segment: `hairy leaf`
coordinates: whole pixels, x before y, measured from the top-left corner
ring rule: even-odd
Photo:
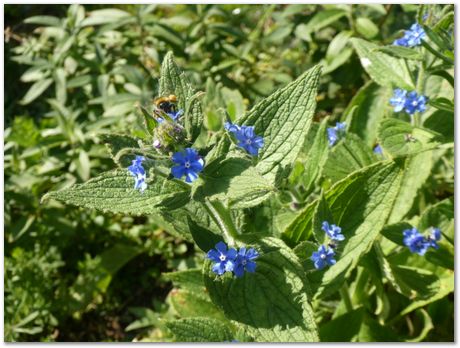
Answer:
[[[380,85],[395,88],[397,87],[411,90],[415,89],[410,73],[403,59],[398,59],[379,51],[380,47],[375,44],[359,38],[352,38],[351,41],[360,58],[362,66],[374,81]]]
[[[233,338],[233,334],[229,328],[219,320],[207,318],[183,318],[185,319],[174,320],[166,322],[166,327],[174,334],[176,342],[218,342],[231,341]]]
[[[228,273],[221,277],[217,277],[210,269],[211,263],[207,261],[204,267],[206,286],[214,303],[223,310],[227,318],[236,321],[244,326],[248,334],[259,342],[314,342],[318,341],[316,326],[307,294],[307,287],[303,280],[303,270],[294,252],[280,240],[275,238],[263,238],[258,240],[252,236],[245,236],[241,239],[250,247],[256,248],[260,252],[255,273],[247,273],[241,278],[236,278]]]
[[[171,180],[167,180],[159,176],[154,177],[148,180],[148,188],[142,193],[134,189],[134,179],[127,170],[114,170],[103,174],[82,184],[78,184],[62,190],[50,192],[43,197],[44,200],[51,198],[70,204],[76,205],[82,207],[101,210],[105,212],[120,213],[136,215],[144,215],[157,212],[165,208],[176,208],[186,203],[189,198],[189,190],[185,187]],[[152,172],[149,172],[148,178],[152,176]]]
[[[366,143],[354,134],[348,133],[343,141],[340,142],[331,149],[328,155],[323,171],[323,175],[335,182],[342,179],[353,172],[361,169],[371,164],[376,161],[376,157],[373,153],[370,147],[366,145]]]
[[[173,94],[177,96],[179,109],[183,109],[185,113],[185,127],[188,137],[193,141],[197,138],[200,133],[203,120],[203,114],[200,100],[198,95],[196,95],[193,88],[185,74],[181,72],[174,60],[172,52],[168,52],[164,59],[162,64],[159,91],[159,96],[166,96]]]
[[[391,118],[382,121],[378,130],[378,134],[379,142],[388,153],[395,157],[405,156],[421,152],[435,148],[441,143],[441,135],[433,131],[423,128],[415,127],[408,123],[400,120]]]
[[[316,105],[316,99],[317,86],[320,74],[320,66],[315,66],[285,87],[275,92],[252,108],[250,112],[235,123],[242,125],[254,125],[256,134],[261,135],[264,139],[265,144],[261,149],[258,156],[259,160],[256,166],[257,170],[270,182],[275,183],[279,180],[285,170],[292,164],[299,154],[312,120]]]
[[[259,204],[269,197],[275,190],[273,186],[263,177],[258,172],[252,165],[251,161],[243,158],[233,157],[228,158],[220,158],[208,164],[202,174],[203,180],[203,184],[197,187],[193,196],[195,199],[200,200],[206,198],[212,200],[218,200],[223,201],[233,208],[248,208]]]

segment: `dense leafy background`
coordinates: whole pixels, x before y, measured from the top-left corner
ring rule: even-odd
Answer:
[[[210,234],[216,227],[209,220],[193,226],[193,222],[157,216],[127,216],[123,214],[101,213],[52,201],[41,202],[44,193],[79,184],[115,167],[104,145],[104,134],[110,132],[146,138],[136,104],[147,104],[168,86],[159,84],[160,65],[169,50],[195,89],[206,92],[201,99],[205,125],[210,132],[222,129],[223,110],[234,120],[241,117],[248,123],[260,128],[254,116],[259,110],[244,114],[265,97],[295,80],[319,62],[323,67],[314,112],[303,119],[305,130],[313,119],[305,144],[287,123],[282,129],[282,136],[292,136],[292,145],[267,147],[267,156],[279,150],[277,163],[281,163],[289,177],[273,172],[273,164],[261,163],[260,187],[270,193],[274,185],[277,189],[261,206],[261,196],[243,207],[244,213],[235,213],[236,224],[246,233],[263,233],[284,239],[287,245],[264,238],[259,246],[269,248],[274,243],[280,248],[275,261],[282,265],[288,257],[293,290],[302,294],[301,265],[305,273],[321,341],[453,341],[453,53],[448,41],[430,40],[436,49],[425,54],[385,49],[426,10],[431,28],[448,31],[452,28],[452,6],[434,6],[422,8],[414,5],[5,5],[5,339],[9,341],[272,340],[271,333],[252,328],[265,323],[246,322],[244,329],[229,320],[236,315],[227,309],[220,295],[226,281],[212,287],[200,272],[204,254],[181,232],[208,226]],[[351,234],[341,253],[341,262],[326,272],[312,272],[306,249],[311,251],[316,237],[313,226],[322,213],[317,198],[320,197],[330,206],[332,215]],[[413,72],[420,60],[435,62],[426,73],[425,93],[433,98],[419,128],[413,130],[406,115],[393,113],[388,103],[393,87],[415,87]],[[425,259],[412,255],[398,245],[398,234],[409,223],[423,229],[438,224],[444,231],[442,253],[429,252]],[[347,122],[349,133],[344,141],[329,150],[326,141],[326,127],[340,120]],[[396,163],[373,163],[381,159],[371,152],[374,145],[380,140],[388,156],[400,158]],[[302,94],[295,85],[276,96],[288,101],[286,109],[304,101],[294,98]],[[422,141],[413,144],[390,140],[411,131]],[[336,290],[347,288],[346,276],[353,310],[348,309]],[[270,99],[260,106],[273,121],[273,127],[283,122],[270,112]],[[309,304],[295,309],[300,322],[310,314]],[[301,339],[313,339],[301,330],[279,333]],[[357,206],[343,210],[349,198],[347,190],[358,192],[353,199]],[[265,136],[273,144],[283,142],[268,127]],[[267,282],[268,266],[261,260],[260,282]],[[252,303],[260,312],[271,299],[259,298],[259,303]],[[201,217],[200,207],[188,204],[184,209]],[[206,281],[214,291],[208,296],[203,292]],[[157,203],[158,197],[145,197],[146,203]]]

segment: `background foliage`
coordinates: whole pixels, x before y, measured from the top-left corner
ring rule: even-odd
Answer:
[[[302,250],[309,247],[307,229],[296,222],[313,224],[318,210],[310,204],[324,190],[350,173],[376,161],[372,149],[378,138],[385,139],[393,124],[383,127],[387,122],[408,121],[403,115],[380,122],[393,114],[388,102],[395,82],[402,87],[415,87],[409,71],[419,58],[409,57],[407,71],[397,63],[403,74],[382,73],[406,52],[389,53],[378,70],[363,69],[362,57],[380,59],[375,48],[389,44],[428,10],[430,24],[449,31],[453,16],[453,6],[375,5],[118,5],[110,8],[102,5],[5,6],[5,339],[9,341],[73,341],[190,340],[186,327],[197,327],[195,338],[210,328],[222,327],[216,341],[247,338],[222,324],[223,314],[207,296],[199,296],[204,287],[194,269],[203,265],[203,253],[162,219],[155,216],[133,217],[82,209],[52,201],[40,202],[45,193],[87,180],[114,167],[103,143],[102,133],[112,132],[144,137],[136,105],[149,103],[157,95],[161,61],[170,50],[196,90],[206,91],[202,99],[206,128],[212,132],[221,129],[224,111],[234,120],[262,99],[319,63],[323,64],[313,125],[289,178],[284,179],[278,196],[247,212],[248,219],[240,222],[249,231],[265,232],[268,226],[290,246],[303,245],[294,249],[306,267],[312,267]],[[435,148],[411,157],[403,187],[390,213],[380,247],[375,247],[362,258],[350,278],[353,311],[347,311],[343,299],[320,292],[313,305],[322,341],[426,340],[453,341],[453,266],[448,249],[444,258],[427,255],[434,263],[421,261],[407,252],[393,252],[394,231],[401,231],[401,220],[414,223],[442,222],[444,230],[453,235],[453,225],[449,225],[453,193],[453,109],[452,66],[448,49],[444,50],[441,65],[430,71],[425,94],[438,96],[424,116],[424,126],[445,136],[441,148],[428,134],[421,148],[383,145],[395,157]],[[328,153],[324,127],[339,120],[349,123],[347,139]],[[336,329],[346,323],[351,327],[345,332]],[[311,284],[321,282],[311,273]],[[349,261],[356,266],[357,255]]]

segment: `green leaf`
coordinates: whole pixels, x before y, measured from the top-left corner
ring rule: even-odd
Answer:
[[[372,164],[376,159],[371,148],[364,143],[359,137],[354,134],[348,132],[343,141],[341,141],[332,148],[329,153],[323,170],[323,175],[329,178],[335,183],[353,172],[361,169]]]
[[[158,124],[158,121],[153,117],[153,113],[148,111],[145,107],[141,106],[139,106],[139,108],[141,112],[143,120],[143,124],[145,128],[150,136],[154,136],[155,132],[154,131]]]
[[[379,31],[379,28],[369,19],[365,17],[358,17],[355,22],[355,25],[357,32],[367,39],[371,39],[378,35]]]
[[[300,243],[293,249],[293,250],[296,255],[301,263],[305,272],[306,271],[307,272],[316,270],[314,266],[314,264],[310,258],[312,256],[313,252],[317,251],[319,246],[316,244],[312,242],[308,241],[304,241]],[[311,282],[309,285],[310,285],[311,288]]]
[[[432,206],[423,212],[419,222],[419,228],[423,230],[433,227],[440,228],[444,236],[448,238],[450,243],[454,246],[454,207],[453,198],[448,198]]]
[[[440,286],[439,279],[436,275],[429,271],[417,268],[409,267],[407,266],[395,265],[390,262],[391,269],[399,288],[398,291],[399,291],[406,296],[412,299],[426,299],[431,297],[439,291]]]
[[[315,131],[315,135],[311,146],[306,154],[302,155],[301,161],[302,175],[300,180],[308,193],[314,188],[314,185],[318,180],[323,169],[324,164],[327,159],[328,147],[327,135],[326,131],[328,119],[324,119],[318,128],[316,124],[312,124],[310,131]]]
[[[126,148],[140,148],[139,144],[137,139],[126,135],[114,134],[100,134],[99,136],[106,146],[108,150],[110,155],[119,166],[123,167],[127,167],[132,164],[132,162],[135,158],[135,154],[129,154],[123,155],[117,158],[117,154],[122,150]]]
[[[445,139],[449,141],[454,142],[455,129],[454,124],[454,113],[441,110],[436,110],[424,121],[423,126],[426,128],[443,135]]]
[[[403,231],[407,229],[411,229],[413,226],[410,224],[406,222],[397,222],[399,223],[394,223],[386,226],[382,229],[381,233],[384,237],[401,246],[405,246],[403,242]]]
[[[54,73],[55,86],[56,94],[56,98],[60,103],[64,105],[66,104],[67,96],[67,78],[65,70],[62,68],[57,68]]]
[[[185,75],[179,68],[175,62],[172,52],[168,52],[164,59],[162,64],[159,91],[159,96],[166,96],[172,94],[176,95],[178,98],[178,104],[179,108],[184,110],[185,114],[185,127],[189,138],[193,141],[200,135],[203,119],[203,114],[199,94],[196,94],[190,83]]]
[[[221,311],[211,302],[208,296],[204,296],[200,293],[195,292],[182,289],[172,289],[168,296],[168,299],[179,317],[183,318],[192,317],[205,317],[218,319],[224,321],[225,317]]]
[[[290,224],[286,228],[282,236],[285,241],[290,245],[297,245],[299,242],[307,240],[310,236],[312,232],[313,226],[313,217],[318,201],[314,201],[306,206]]]
[[[43,25],[45,26],[60,27],[61,25],[61,20],[57,17],[53,16],[49,16],[43,15],[45,16],[33,16],[28,18],[24,20],[24,23],[31,24]]]
[[[401,311],[398,315],[398,317],[403,317],[408,314],[417,309],[425,306],[428,304],[432,303],[441,299],[454,291],[454,272],[446,272],[440,275],[439,287],[436,293],[435,293],[430,297],[426,299],[420,299],[413,301],[411,301],[409,305]]]
[[[373,80],[380,85],[390,87],[397,87],[411,90],[415,89],[414,82],[413,82],[409,71],[403,60],[392,57],[382,52],[378,52],[379,46],[365,40],[356,38],[352,38],[351,41],[360,58],[361,63],[363,67]]]
[[[377,136],[377,129],[381,120],[391,115],[392,111],[389,105],[389,100],[391,96],[391,90],[388,88],[380,86],[374,82],[370,81],[362,87],[360,89],[355,95],[344,111],[342,115],[353,115],[345,120],[348,122],[347,132],[352,132],[360,136],[367,144],[367,146],[372,147],[375,143]]]
[[[398,58],[405,59],[422,61],[423,57],[420,52],[415,49],[401,46],[389,45],[391,46],[386,46],[378,48],[378,51],[385,53],[393,57]]]
[[[424,128],[415,127],[408,123],[400,120],[391,118],[382,121],[378,130],[378,138],[381,145],[386,151],[394,157],[397,157],[411,155],[436,148],[441,142],[442,137],[440,134]]]
[[[361,307],[351,311],[332,320],[327,322],[320,327],[320,334],[321,342],[351,342],[354,337],[355,339],[360,330],[362,321],[363,321],[364,309]],[[346,330],[343,329],[346,327]]]
[[[37,81],[33,84],[26,93],[22,100],[19,102],[23,105],[27,105],[33,101],[45,92],[48,87],[52,84],[53,80],[54,79],[48,78]]]
[[[217,277],[211,270],[211,262],[207,261],[204,266],[205,284],[214,303],[223,310],[227,318],[235,321],[242,325],[248,334],[258,342],[318,342],[318,337],[313,314],[307,294],[307,287],[303,280],[303,270],[294,252],[278,239],[269,237],[260,239],[254,236],[241,236],[242,241],[246,243],[246,247],[253,247],[261,253],[257,260],[257,268],[255,273],[247,273],[241,278],[236,278],[228,273],[221,277]]]
[[[302,24],[298,25],[295,31],[296,36],[301,39],[307,41],[311,41],[311,33],[315,32],[323,28],[328,26],[336,21],[342,17],[346,15],[346,11],[339,9],[331,9],[329,10],[322,10],[315,14],[310,20],[307,24]]]
[[[44,201],[51,198],[61,201],[65,203],[87,208],[97,209],[106,212],[140,215],[158,212],[162,209],[174,208],[185,204],[189,199],[189,190],[185,187],[172,180],[167,180],[159,176],[152,177],[152,171],[147,176],[148,187],[142,194],[134,188],[134,179],[127,170],[114,170],[103,174],[82,184],[78,184],[62,190],[49,192],[41,199]]]
[[[328,74],[347,62],[352,54],[353,50],[349,44],[349,40],[353,33],[350,31],[345,30],[340,32],[333,38],[328,47],[325,58],[323,62],[324,66],[323,74]]]
[[[224,241],[221,235],[217,234],[198,224],[188,216],[187,217],[188,225],[189,229],[194,241],[202,251],[207,252],[215,247],[215,245],[220,241]]]
[[[443,97],[429,100],[429,104],[439,110],[448,111],[446,112],[454,113],[454,103],[446,98],[441,98]]]
[[[107,24],[111,23],[115,23],[123,19],[128,18],[131,16],[129,13],[119,9],[113,8],[108,8],[104,9],[96,10],[89,12],[88,16],[81,22],[81,26],[85,27],[86,26],[93,26]]]
[[[335,223],[334,222],[332,214],[324,197],[324,193],[322,192],[315,210],[313,217],[313,232],[316,240],[319,244],[323,244],[325,240],[326,232],[322,229],[322,225],[323,221],[327,221],[330,225]]]
[[[258,156],[259,160],[256,166],[257,170],[271,183],[275,183],[283,176],[283,172],[295,161],[301,149],[312,120],[316,105],[317,86],[320,74],[320,67],[316,66],[306,72],[297,79],[263,100],[251,109],[249,113],[236,122],[241,125],[255,125],[255,133],[262,136],[265,144],[261,149]]]
[[[233,334],[229,328],[219,320],[207,318],[185,318],[166,322],[166,327],[173,333],[176,342],[218,342],[231,341],[233,338]]]
[[[205,290],[204,284],[203,277],[201,269],[187,269],[189,270],[164,273],[161,275],[166,279],[172,281],[175,286],[183,288],[197,293],[201,293]]]
[[[390,223],[396,222],[402,220],[410,210],[413,205],[419,191],[430,175],[433,164],[433,155],[432,151],[427,151],[415,155],[408,158],[405,163],[405,168],[399,194],[395,202],[388,221]]]
[[[206,198],[210,200],[218,200],[226,202],[231,208],[248,208],[259,204],[269,197],[274,192],[274,187],[263,177],[258,172],[252,165],[251,161],[243,158],[236,157],[222,158],[222,157],[206,165],[202,175],[204,183],[196,188],[193,198],[197,200],[202,200]]]
[[[400,165],[394,162],[385,161],[377,163],[354,173],[335,184],[325,195],[326,200],[336,223],[341,228],[346,240],[340,243],[343,250],[335,265],[325,271],[322,282],[315,296],[318,298],[327,296],[338,289],[357,264],[361,256],[370,250],[372,244],[387,220],[398,191],[401,180],[401,170]],[[293,236],[297,241],[308,236],[309,220],[314,205],[318,204],[318,201],[314,201],[302,211],[287,230],[288,235]]]

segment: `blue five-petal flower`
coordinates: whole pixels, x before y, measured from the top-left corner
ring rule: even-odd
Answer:
[[[341,234],[341,229],[338,225],[337,227],[335,224],[328,225],[330,224],[326,221],[323,221],[322,224],[322,228],[326,233],[330,239],[338,241],[343,241],[345,238],[343,234]]]
[[[314,262],[314,264],[315,268],[320,270],[327,266],[328,265],[333,265],[337,262],[334,258],[335,254],[334,250],[323,245],[321,245],[318,249],[318,251],[313,253],[310,259]]]
[[[335,127],[328,127],[327,130],[327,136],[329,144],[329,146],[332,146],[336,144],[338,140],[339,140],[344,137],[346,129],[346,123],[337,122]]]
[[[393,97],[390,99],[390,103],[394,108],[394,112],[399,112],[403,110],[412,116],[415,112],[424,112],[426,109],[426,104],[428,100],[427,96],[422,95],[418,95],[416,91],[409,92],[405,90],[397,88],[394,91]]]
[[[237,256],[237,251],[233,248],[227,249],[227,245],[221,241],[216,244],[215,249],[211,249],[207,254],[207,256],[210,260],[214,262],[212,269],[213,272],[219,275],[221,275],[228,271],[229,272],[233,271],[235,264],[235,260]]]
[[[426,239],[415,227],[411,229],[407,229],[403,231],[403,242],[409,249],[412,253],[416,253],[420,255],[424,255],[431,244]]]
[[[141,193],[143,193],[147,187],[145,170],[142,165],[142,163],[145,159],[145,157],[143,156],[136,156],[136,158],[132,161],[132,165],[128,167],[128,169],[130,173],[135,179],[134,189],[139,189]]]
[[[235,137],[238,141],[237,145],[245,150],[250,154],[254,156],[258,155],[258,150],[264,146],[264,139],[260,136],[256,135],[254,130],[254,126],[240,126],[233,124],[229,122],[225,122],[225,129],[231,133],[233,133]]]
[[[175,178],[179,179],[185,176],[185,181],[190,183],[198,178],[198,173],[202,171],[204,167],[204,161],[195,149],[191,148],[187,148],[183,151],[174,153],[172,157],[172,161],[178,165],[171,168],[171,173]]]
[[[251,273],[255,272],[256,266],[256,262],[253,261],[260,255],[254,248],[247,249],[243,247],[239,249],[235,262],[235,265],[233,271],[236,277],[242,277],[245,270]]]
[[[404,31],[404,36],[394,41],[393,44],[397,46],[412,47],[418,46],[422,44],[421,40],[425,38],[426,34],[422,26],[417,23],[414,23],[410,28],[410,30],[408,30]]]

